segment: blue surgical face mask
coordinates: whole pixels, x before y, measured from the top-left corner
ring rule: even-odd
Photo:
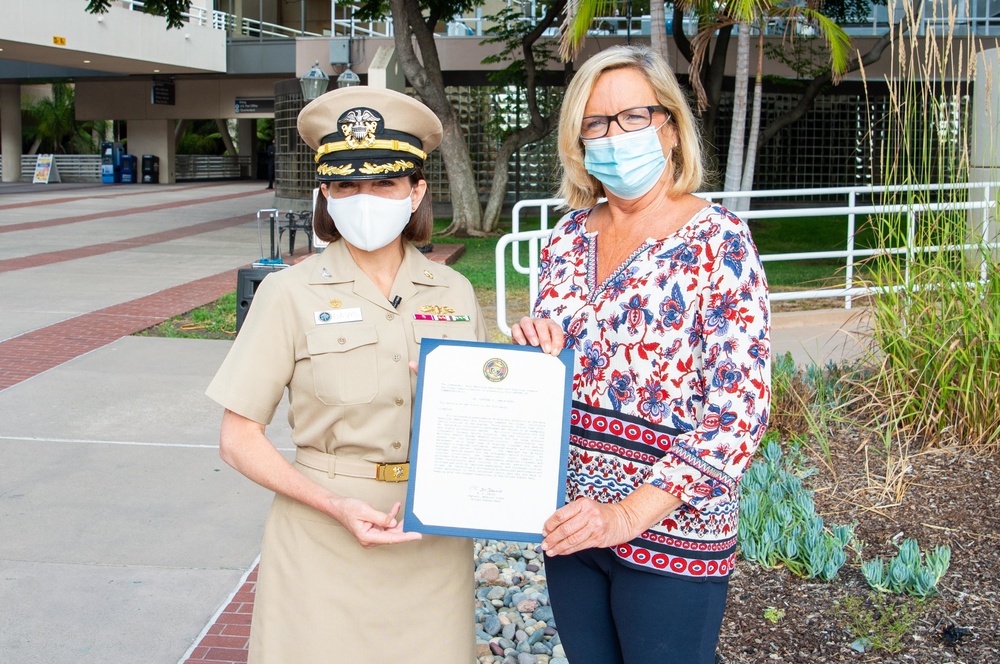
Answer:
[[[634,200],[649,192],[655,185],[666,167],[666,159],[657,133],[660,128],[651,126],[642,130],[594,139],[583,139],[586,170],[600,182],[610,194],[625,200]]]

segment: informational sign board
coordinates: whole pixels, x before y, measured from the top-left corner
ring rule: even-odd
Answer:
[[[37,155],[34,173],[32,182],[35,184],[40,183],[44,184],[57,182],[61,181],[58,173],[58,169],[52,154],[40,154]]]
[[[171,81],[152,81],[151,104],[156,105],[175,105],[175,84]]]
[[[235,113],[239,114],[256,113],[274,113],[274,98],[241,98],[237,97],[235,100]]]

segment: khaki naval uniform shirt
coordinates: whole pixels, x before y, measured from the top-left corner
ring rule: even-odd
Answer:
[[[206,394],[228,409],[264,425],[269,423],[287,387],[297,470],[336,493],[361,498],[384,512],[396,501],[405,502],[406,482],[383,482],[336,472],[337,461],[354,469],[379,462],[396,463],[408,460],[416,379],[407,363],[418,359],[422,338],[486,339],[485,325],[473,289],[466,279],[448,267],[432,263],[409,243],[390,295],[400,298],[395,308],[355,264],[344,242],[337,240],[313,258],[267,276],[258,287],[242,329]],[[416,542],[365,549],[334,519],[278,494],[275,499],[265,529],[251,631],[250,662],[371,662],[402,661],[467,664],[475,659],[472,546],[469,539],[427,536]],[[415,315],[428,312],[470,316],[470,321],[418,321]]]

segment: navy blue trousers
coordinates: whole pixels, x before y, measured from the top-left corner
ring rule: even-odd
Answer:
[[[713,664],[728,590],[728,580],[695,582],[633,569],[619,562],[610,549],[590,549],[569,555],[545,557],[545,571],[557,630],[567,657],[572,664]]]

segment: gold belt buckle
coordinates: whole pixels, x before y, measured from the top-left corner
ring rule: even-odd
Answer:
[[[409,476],[409,461],[404,463],[394,464],[378,463],[376,470],[376,481],[397,482],[407,481]]]

